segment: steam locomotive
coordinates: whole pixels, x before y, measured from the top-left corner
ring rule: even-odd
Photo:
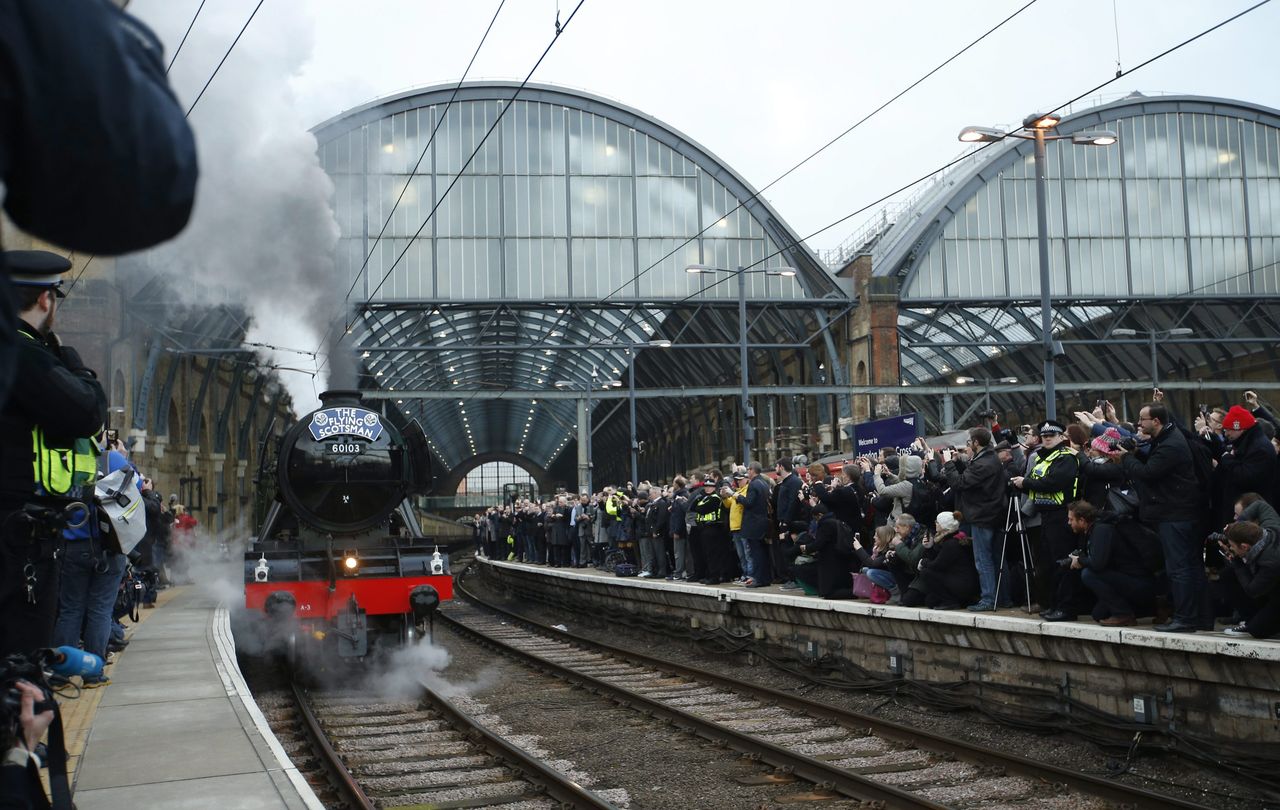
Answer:
[[[265,616],[264,632],[286,640],[289,655],[313,663],[359,662],[372,655],[418,640],[440,601],[452,598],[447,552],[424,536],[407,497],[425,492],[432,478],[426,438],[416,420],[401,429],[364,404],[358,391],[334,390],[320,395],[321,406],[291,427],[281,439],[276,454],[274,493],[258,531],[244,554],[245,606]]]

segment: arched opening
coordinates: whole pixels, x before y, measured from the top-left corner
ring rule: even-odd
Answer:
[[[485,506],[509,504],[518,499],[537,499],[540,494],[540,487],[534,476],[527,470],[509,461],[488,461],[468,471],[459,483],[456,492],[460,504],[464,500],[470,505]]]
[[[867,378],[866,363],[863,361],[859,361],[856,368],[855,377],[855,384],[860,385],[867,385]]]

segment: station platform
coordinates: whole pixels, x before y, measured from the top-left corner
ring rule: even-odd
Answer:
[[[236,661],[228,611],[213,597],[190,585],[162,592],[156,608],[145,611],[127,646],[108,670],[110,685],[82,692],[78,699],[60,696],[71,763],[73,798],[79,810],[119,810],[149,807],[237,810],[320,810],[323,806],[279,744],[248,691]]]
[[[1152,630],[1149,620],[1135,627],[1109,628],[1091,622],[1047,622],[1018,608],[989,613],[879,605],[860,600],[828,600],[772,586],[758,589],[628,577],[624,579],[593,568],[571,569],[478,558],[484,578],[520,597],[601,616],[620,608],[672,627],[721,629],[813,658],[823,654],[841,657],[868,671],[935,683],[952,683],[963,680],[1034,688],[1094,707],[1116,718],[1134,719],[1136,698],[1157,706],[1156,723],[1193,728],[1215,738],[1244,742],[1274,740],[1280,723],[1280,640],[1239,639],[1216,632],[1173,634]]]

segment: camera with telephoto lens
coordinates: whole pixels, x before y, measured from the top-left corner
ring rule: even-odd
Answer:
[[[1137,448],[1137,440],[1131,437],[1122,438],[1118,443],[1119,447],[1128,452],[1134,452]]]
[[[1070,569],[1072,564],[1072,557],[1082,558],[1085,554],[1084,549],[1076,549],[1067,556],[1062,559],[1055,561],[1056,565],[1065,569]]]
[[[17,687],[18,681],[26,681],[41,691],[44,697],[35,703],[34,714],[38,714],[55,709],[54,697],[44,675],[41,657],[13,654],[0,661],[0,726],[4,731],[4,736],[21,736],[20,722],[22,693]]]
[[[981,411],[977,413],[978,418],[995,420],[998,416],[997,412],[993,409],[989,409]]]
[[[1221,532],[1212,532],[1207,537],[1207,541],[1216,546],[1221,544],[1227,541],[1227,536]]]

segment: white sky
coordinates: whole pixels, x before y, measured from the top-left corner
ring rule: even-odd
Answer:
[[[937,0],[891,3],[796,1],[791,3],[588,0],[532,79],[585,89],[645,111],[700,142],[759,188],[1023,4],[1024,0],[959,3]],[[956,156],[962,147],[954,138],[964,124],[1013,124],[1030,112],[1056,105],[1115,75],[1117,21],[1121,63],[1127,69],[1253,3],[1240,1],[1128,0],[1113,0],[1040,0],[1008,25],[765,194],[791,226],[805,236]],[[298,120],[313,124],[366,101],[407,88],[457,81],[497,4],[496,0],[445,3],[420,0],[268,0],[230,60],[278,50],[302,52],[301,71],[290,78]],[[1269,5],[1107,88],[1108,99],[1134,90],[1225,96],[1280,107],[1274,48],[1280,28],[1280,3]],[[469,77],[521,79],[552,37],[556,0],[508,0]],[[226,47],[193,37],[174,74],[180,95],[190,99]],[[257,0],[223,0],[206,8],[199,23],[225,32],[216,42],[228,43]],[[154,24],[172,52],[199,0],[172,0]],[[857,219],[810,239],[814,249],[832,248],[855,229]],[[561,0],[562,21],[574,4]]]

